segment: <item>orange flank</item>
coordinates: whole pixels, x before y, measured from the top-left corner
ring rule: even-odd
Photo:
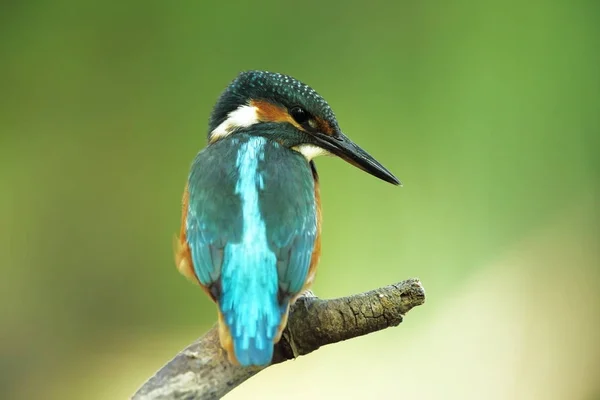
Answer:
[[[182,202],[182,206],[181,225],[179,238],[175,238],[174,243],[175,259],[175,263],[180,273],[193,282],[199,283],[193,269],[190,249],[187,242],[186,233],[186,224],[188,204],[188,199],[189,193],[187,184],[186,184],[183,195]]]
[[[218,308],[218,319],[219,337],[221,346],[226,352],[228,356],[229,361],[234,365],[240,365],[236,358],[233,346],[233,342],[230,331],[224,320],[223,314],[221,312]]]
[[[174,247],[175,263],[179,272],[191,281],[199,285],[208,295],[211,299],[215,300],[209,290],[203,285],[199,281],[194,271],[192,258],[186,235],[186,224],[188,205],[188,201],[189,193],[187,184],[186,184],[183,195],[182,202],[182,208],[181,225],[179,238],[175,237],[174,240]]]

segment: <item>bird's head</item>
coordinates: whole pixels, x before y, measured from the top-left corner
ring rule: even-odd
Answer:
[[[326,101],[313,89],[293,78],[282,74],[259,71],[248,71],[240,74],[226,89],[221,95],[212,112],[209,124],[209,143],[213,143],[230,135],[242,132],[264,136],[304,155],[308,161],[319,155],[336,155],[353,165],[385,181],[399,185],[399,180],[368,153],[343,134],[333,112]]]

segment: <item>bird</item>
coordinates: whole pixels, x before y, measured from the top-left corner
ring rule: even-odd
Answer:
[[[329,104],[311,87],[288,75],[264,71],[251,70],[239,73],[220,95],[209,118],[208,143],[193,159],[182,198],[181,230],[175,241],[175,263],[180,273],[200,286],[217,305],[219,340],[231,363],[242,367],[267,365],[272,362],[275,344],[279,342],[287,322],[290,305],[313,284],[321,251],[321,208],[319,181],[314,158],[323,155],[334,155],[378,178],[395,185],[401,182],[387,169],[343,133]]]

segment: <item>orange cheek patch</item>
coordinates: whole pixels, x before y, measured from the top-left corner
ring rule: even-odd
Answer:
[[[332,135],[334,132],[334,130],[329,123],[329,122],[319,117],[316,117],[317,124],[318,128],[319,131],[328,135]]]
[[[273,104],[267,101],[261,100],[253,100],[250,102],[250,106],[255,107],[257,111],[258,119],[263,122],[285,122],[290,123],[299,129],[304,130],[289,114],[286,108]]]

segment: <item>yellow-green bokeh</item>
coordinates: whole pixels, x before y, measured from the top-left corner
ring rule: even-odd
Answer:
[[[271,378],[237,388],[237,398],[277,398],[285,388],[294,388],[288,396],[354,398],[367,386],[391,394],[394,387],[419,382],[440,391],[425,391],[422,398],[551,398],[540,388],[558,385],[574,399],[598,399],[600,387],[591,377],[600,372],[599,244],[600,134],[600,7],[594,1],[472,2],[178,2],[60,1],[9,2],[0,6],[0,330],[0,398],[125,398],[173,354],[215,322],[215,310],[204,294],[177,273],[172,258],[172,238],[179,228],[181,193],[192,158],[205,144],[207,117],[219,93],[240,70],[265,69],[289,74],[311,85],[330,102],[345,132],[396,174],[405,185],[401,189],[377,180],[338,159],[318,159],[324,211],[323,254],[314,290],[322,297],[345,296],[417,275],[428,291],[427,305],[411,312],[402,327],[327,348],[301,360],[265,372]],[[532,389],[507,397],[472,391],[478,373],[489,375],[484,386],[493,394],[495,386]],[[416,366],[409,382],[372,371],[381,358],[382,372]],[[516,358],[497,363],[499,343],[504,343]],[[468,341],[451,342],[487,325],[490,329]],[[574,345],[582,356],[570,363],[566,350]],[[297,375],[315,384],[303,392]],[[449,383],[447,370],[461,372]]]

